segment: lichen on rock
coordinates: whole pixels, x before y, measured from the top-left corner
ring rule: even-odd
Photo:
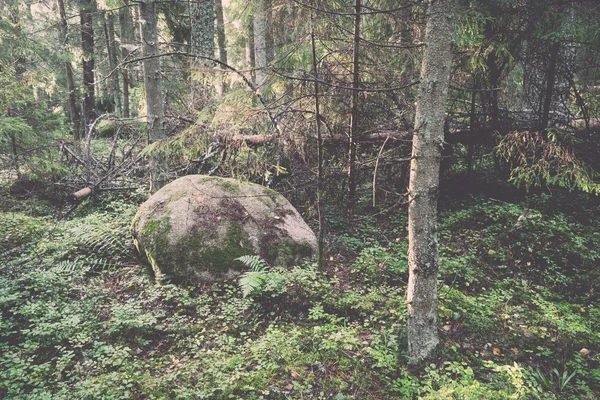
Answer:
[[[135,245],[143,259],[151,265],[157,277],[169,276],[178,281],[199,282],[233,278],[242,270],[242,265],[234,259],[244,255],[257,254],[271,265],[289,267],[315,255],[317,246],[315,235],[292,205],[281,194],[262,186],[230,179],[195,175],[180,178],[162,188],[141,206],[133,221],[132,230]]]

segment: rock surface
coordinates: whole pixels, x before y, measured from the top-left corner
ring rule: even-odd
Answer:
[[[258,254],[271,265],[288,267],[305,258],[313,257],[316,253],[317,243],[315,235],[292,205],[280,194],[265,187],[232,179],[197,175],[190,175],[175,180],[150,197],[139,209],[132,224],[132,233],[137,249],[152,267],[157,277],[168,276],[180,281],[199,282],[233,278],[243,269],[242,264],[234,259],[244,255]]]

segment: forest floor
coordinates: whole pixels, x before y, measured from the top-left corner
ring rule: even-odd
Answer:
[[[416,398],[433,399],[594,399],[600,394],[600,292],[600,207],[597,199],[567,194],[530,196],[525,202],[507,202],[479,196],[447,201],[440,217],[441,271],[439,281],[439,323],[442,345],[436,360],[421,370],[407,366],[405,346],[407,259],[406,210],[363,218],[350,231],[333,211],[328,217],[331,228],[327,269],[321,273],[311,263],[289,270],[270,268],[264,271],[262,283],[244,297],[238,281],[199,286],[157,284],[148,270],[137,261],[128,230],[143,193],[87,200],[65,219],[59,218],[68,208],[52,205],[52,197],[39,196],[40,190],[14,190],[6,186],[1,189],[0,226],[0,399],[365,399]]]

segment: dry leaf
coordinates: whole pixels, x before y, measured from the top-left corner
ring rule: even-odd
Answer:
[[[493,349],[493,354],[496,356],[500,356],[502,353],[501,349],[496,347],[494,348]]]
[[[580,351],[580,353],[583,357],[587,357],[591,351],[586,348],[582,348]]]
[[[450,332],[452,327],[451,325],[444,325],[443,329],[445,330],[443,331]]]
[[[294,370],[291,371],[291,376],[295,379],[297,379],[301,376]]]
[[[514,354],[514,355],[518,355],[519,354],[519,350],[516,348],[511,348],[511,349]]]

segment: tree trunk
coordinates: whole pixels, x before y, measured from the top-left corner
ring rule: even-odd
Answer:
[[[255,64],[256,66],[255,57],[254,30],[254,19],[250,16],[247,22],[247,27],[248,41],[246,49],[246,60],[250,68],[252,77],[252,81],[256,83]]]
[[[437,329],[437,278],[439,266],[439,260],[437,236],[437,204],[439,188],[439,174],[442,148],[444,140],[445,101],[448,93],[452,57],[451,48],[453,5],[453,0],[429,0],[427,27],[425,35],[425,46],[421,70],[421,81],[417,102],[409,190],[409,247],[408,251],[409,279],[407,292],[408,314],[407,334],[409,359],[412,363],[419,364],[430,357],[439,344]]]
[[[164,105],[161,87],[161,76],[157,27],[157,21],[156,4],[154,0],[141,0],[139,4],[140,35],[143,44],[142,49],[144,78],[146,106],[146,115],[148,127],[148,142],[152,143],[165,139],[164,122]],[[150,190],[152,194],[168,183],[168,166],[165,152],[161,150],[154,150],[150,156]]]
[[[222,0],[215,0],[215,8],[216,24],[217,42],[219,53],[219,59],[223,64],[228,64],[226,37],[225,34],[225,26],[223,8]],[[217,80],[217,94],[221,95],[226,91],[226,86],[225,75],[221,74]]]
[[[358,105],[358,90],[360,83],[359,58],[360,46],[360,24],[361,20],[360,15],[362,9],[361,0],[355,0],[354,32],[353,55],[353,77],[351,99],[351,122],[349,140],[349,158],[348,181],[348,198],[347,209],[348,223],[352,219],[353,212],[356,194],[357,179],[356,174],[356,159],[358,136],[359,136],[358,129],[359,110]]]
[[[65,69],[68,97],[68,110],[69,118],[73,128],[73,140],[79,140],[80,124],[80,116],[79,109],[77,105],[77,94],[76,92],[72,66],[70,61],[65,61]],[[68,25],[65,7],[64,0],[57,0],[61,21],[61,27],[59,32],[61,44],[66,57],[68,45]]]
[[[267,84],[267,67],[268,63],[267,46],[267,27],[266,10],[267,4],[266,0],[258,0],[253,22],[255,67],[255,85],[259,88],[261,92],[265,92],[268,87]]]
[[[121,49],[121,54],[122,60],[126,60],[131,52],[126,47],[131,44],[133,40],[132,23],[131,12],[129,6],[129,0],[124,0],[123,5],[124,7],[120,9],[119,14]],[[122,69],[123,102],[122,113],[124,118],[129,118],[130,116],[129,90],[130,86],[130,82],[129,75],[130,75],[129,66],[125,65]]]
[[[548,126],[550,118],[550,113],[554,91],[557,65],[560,48],[560,43],[556,42],[550,46],[550,55],[548,67],[546,74],[546,81],[543,105],[539,126],[539,130],[545,130]]]
[[[114,13],[108,11],[106,29],[105,33],[107,37],[107,47],[109,58],[111,89],[114,104],[115,112],[118,117],[122,116],[121,102],[119,84],[119,75],[116,69],[118,64],[117,61],[117,53],[115,40],[114,21]]]
[[[320,127],[320,115],[319,92],[318,79],[317,58],[315,42],[315,36],[313,24],[313,16],[311,10],[311,16],[310,20],[311,26],[311,39],[312,61],[313,73],[315,78],[314,85],[315,113],[315,122],[317,138],[317,160],[318,164],[317,177],[317,209],[319,221],[318,242],[318,267],[320,271],[324,271],[324,233],[325,223],[323,205],[323,142],[322,133]]]
[[[86,132],[96,117],[95,106],[94,54],[94,42],[93,15],[97,8],[95,0],[85,0],[81,2],[80,16],[82,43],[82,49],[83,53],[82,58],[83,84],[85,91],[82,106],[83,128]],[[84,134],[79,137],[84,137]]]

